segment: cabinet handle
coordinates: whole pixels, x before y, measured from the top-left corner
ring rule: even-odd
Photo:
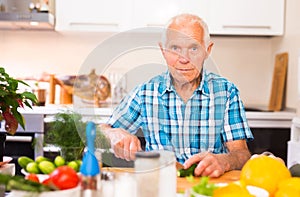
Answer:
[[[150,23],[146,25],[148,26],[146,27],[165,27],[165,25],[164,24],[154,23]]]
[[[28,136],[6,136],[6,141],[13,142],[32,142],[32,137]]]
[[[224,25],[221,27],[226,28],[239,28],[244,29],[242,28],[247,29],[271,29],[271,26],[259,26],[245,25]]]
[[[100,23],[84,22],[70,22],[69,24],[72,26],[107,26],[118,27],[119,25],[120,24],[114,23]]]

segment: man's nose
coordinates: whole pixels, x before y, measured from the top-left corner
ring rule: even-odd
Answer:
[[[178,61],[183,64],[185,64],[189,62],[189,58],[188,51],[185,49],[183,49],[179,55]]]

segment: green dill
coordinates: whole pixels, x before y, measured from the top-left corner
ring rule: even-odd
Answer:
[[[82,154],[84,150],[86,143],[86,123],[83,119],[82,115],[71,110],[67,110],[59,113],[54,116],[54,121],[50,122],[49,128],[45,135],[45,140],[48,144],[52,144],[60,147],[62,154],[67,158],[64,158],[68,161],[82,158]],[[98,147],[105,149],[109,148],[109,144],[105,136],[101,132],[97,127],[95,145],[96,149]]]

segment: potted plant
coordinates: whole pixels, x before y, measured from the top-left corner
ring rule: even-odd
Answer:
[[[22,80],[15,79],[7,74],[4,68],[0,66],[0,121],[5,121],[5,129],[8,134],[13,135],[15,134],[19,124],[25,130],[25,121],[22,115],[18,110],[20,107],[23,108],[26,106],[32,109],[32,105],[37,102],[36,96],[31,92],[25,91],[21,92],[18,88],[20,83],[26,86],[30,86]],[[0,160],[2,161],[3,158],[4,144],[6,137],[6,133],[1,133],[0,152]]]
[[[76,160],[77,159],[81,159],[85,147],[86,137],[86,123],[83,119],[82,115],[73,111],[69,109],[60,112],[55,115],[53,121],[49,124],[49,128],[45,134],[45,142],[57,146],[61,149],[61,153],[64,158],[68,161]],[[96,138],[95,147],[108,148],[111,146],[103,134],[98,129],[97,131]]]

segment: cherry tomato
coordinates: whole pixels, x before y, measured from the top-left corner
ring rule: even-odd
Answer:
[[[40,182],[38,176],[35,174],[29,173],[31,174],[27,174],[25,177],[25,179],[35,182],[39,182],[38,183]]]
[[[61,167],[57,167],[50,175],[51,182],[57,187],[61,190],[73,188],[77,186],[79,182],[79,178],[75,170],[68,166],[59,166]]]

